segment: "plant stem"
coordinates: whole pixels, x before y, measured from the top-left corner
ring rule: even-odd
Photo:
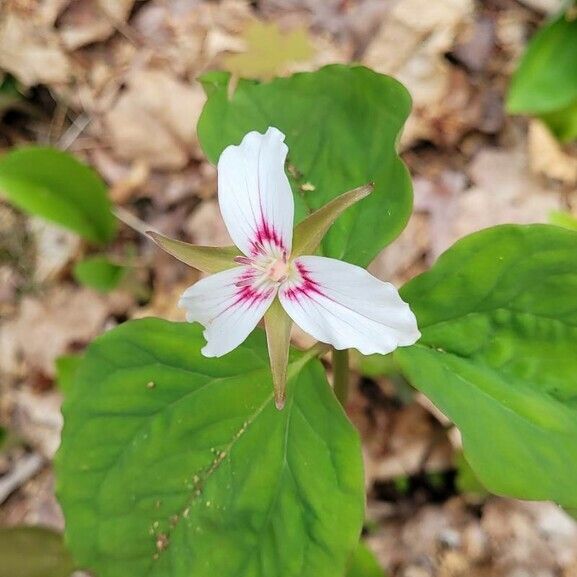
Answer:
[[[332,355],[333,371],[333,387],[335,395],[343,407],[345,407],[348,395],[349,373],[349,352],[347,349],[343,350],[339,350],[333,349]]]

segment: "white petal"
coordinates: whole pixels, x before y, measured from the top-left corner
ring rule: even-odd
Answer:
[[[252,267],[242,266],[214,274],[199,281],[186,290],[179,301],[179,307],[186,309],[186,317],[189,322],[199,322],[205,327],[204,336],[208,342],[201,352],[208,357],[219,357],[231,351],[243,342],[256,326],[273,301],[277,291],[273,284],[259,284],[257,278],[250,282],[254,273]]]
[[[222,153],[218,162],[218,195],[221,213],[233,241],[246,256],[253,256],[264,253],[280,255],[284,253],[289,254],[291,249],[294,214],[294,200],[287,177],[284,171],[284,165],[288,149],[284,141],[284,135],[278,129],[270,127],[264,135],[254,131],[247,134],[238,146],[229,146]]]
[[[399,347],[414,344],[420,337],[415,317],[407,304],[402,300],[394,286],[379,280],[360,267],[334,259],[315,256],[303,256],[293,262],[298,273],[285,282],[279,289],[279,298],[284,308],[295,323],[318,340],[330,344],[337,349],[356,348],[363,354],[388,353]]]

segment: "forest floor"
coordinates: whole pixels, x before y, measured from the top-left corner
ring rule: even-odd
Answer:
[[[239,62],[230,55],[246,52],[258,64],[275,34],[300,31],[292,40],[308,55],[295,63],[273,54],[275,74],[283,75],[336,62],[359,62],[401,80],[411,92],[415,106],[399,146],[414,179],[415,209],[407,229],[370,267],[375,275],[399,285],[425,269],[456,240],[476,230],[501,223],[548,222],[551,211],[577,212],[577,163],[575,150],[561,148],[537,120],[506,116],[504,99],[511,74],[533,32],[561,4],[560,0],[261,0],[250,3],[236,0],[118,0],[108,17],[90,0],[6,0],[0,6],[0,70],[17,79],[24,97],[16,102],[0,100],[0,148],[4,151],[25,143],[42,143],[69,150],[94,167],[110,185],[110,194],[119,214],[138,228],[143,223],[172,237],[204,244],[224,244],[229,241],[217,207],[215,169],[203,157],[194,129],[206,97],[195,78],[206,69],[235,69]],[[368,502],[366,541],[391,577],[577,577],[577,522],[553,504],[516,501],[486,494],[462,463],[459,432],[423,397],[398,380],[378,376],[380,368],[357,362],[348,412],[364,438]],[[77,236],[0,204],[0,423],[9,436],[0,454],[0,526],[43,525],[61,531],[65,523],[55,498],[51,462],[59,443],[61,393],[56,383],[55,359],[83,349],[95,336],[127,319],[149,316],[183,320],[176,304],[179,294],[197,278],[195,272],[158,250],[127,225],[109,250],[117,261],[130,264],[130,271],[119,288],[104,295],[75,283],[70,268],[90,250]]]

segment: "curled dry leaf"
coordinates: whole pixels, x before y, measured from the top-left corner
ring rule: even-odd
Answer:
[[[6,12],[0,22],[0,68],[10,72],[23,84],[27,86],[38,84],[61,85],[69,81],[72,74],[72,69],[69,59],[59,42],[58,37],[54,29],[47,25],[41,17],[41,11],[35,11],[30,14],[13,10]]]
[[[133,72],[127,79],[126,87],[104,119],[105,133],[118,156],[127,160],[141,160],[153,168],[176,169],[184,167],[191,157],[199,154],[196,138],[196,124],[205,99],[204,93],[199,85],[190,85],[178,80],[170,73],[164,70],[147,69]]]
[[[93,42],[105,40],[124,24],[136,0],[73,0],[65,11],[60,15],[59,22],[60,37],[63,43],[68,49],[72,50]]]
[[[26,297],[22,300],[18,316],[4,323],[0,335],[0,367],[8,373],[17,373],[22,362],[31,374],[38,374],[48,377],[53,377],[55,373],[54,363],[56,358],[70,351],[71,348],[86,344],[104,329],[106,321],[111,314],[125,311],[130,305],[130,300],[121,295],[112,295],[104,297],[88,289],[77,289],[71,286],[61,285],[54,288],[40,298]]]
[[[237,77],[252,78],[267,80],[282,73],[291,63],[309,60],[313,55],[313,49],[305,28],[298,28],[284,33],[275,23],[266,23],[255,21],[246,28],[243,34],[246,45],[245,52],[238,54],[227,55],[223,60],[224,68]]]
[[[35,261],[34,278],[37,282],[41,283],[58,278],[73,259],[79,253],[82,241],[78,235],[39,218],[31,217],[28,222],[29,227],[35,246]]]
[[[415,180],[415,208],[425,212],[430,214],[431,242],[429,257],[431,263],[458,239],[481,229],[505,223],[527,224],[532,223],[546,223],[551,211],[563,209],[563,200],[561,192],[547,186],[530,172],[528,156],[521,145],[507,150],[492,148],[482,149],[473,160],[469,170],[473,186],[464,191],[464,175],[447,171],[438,178],[429,180],[422,178]]]
[[[545,124],[539,120],[534,119],[529,123],[528,144],[531,167],[534,173],[559,181],[570,187],[577,185],[577,151],[572,152],[562,146],[559,142],[553,135]]]
[[[12,409],[11,410],[10,428],[29,445],[39,452],[45,459],[53,459],[60,442],[60,434],[62,426],[62,417],[60,410],[62,399],[59,391],[53,390],[42,393],[36,393],[27,388],[10,391]]]
[[[454,98],[455,88],[451,73],[451,66],[446,62],[444,55],[452,46],[460,29],[472,16],[474,7],[472,0],[440,0],[434,3],[427,0],[400,0],[391,10],[380,29],[368,47],[363,59],[363,63],[379,72],[392,75],[402,82],[409,90],[414,102],[414,113],[410,118],[405,128],[402,140],[403,146],[408,146],[420,138],[430,138],[435,134],[434,125],[437,119],[444,116],[448,97]]]
[[[550,211],[563,209],[562,195],[541,185],[536,178],[532,176],[528,168],[528,158],[523,150],[504,151],[487,149],[479,153],[471,165],[471,175],[475,185],[458,198],[457,217],[451,226],[455,235],[452,241],[484,228],[506,223],[525,224],[547,222]],[[497,180],[494,175],[500,175]]]
[[[233,244],[223,220],[216,200],[209,200],[202,203],[192,214],[186,223],[185,229],[196,244],[211,246],[227,246]]]
[[[378,278],[388,280],[398,287],[420,270],[414,270],[422,256],[426,253],[430,243],[429,232],[426,215],[414,213],[411,217],[406,227],[397,239],[377,256],[369,267],[369,271]]]

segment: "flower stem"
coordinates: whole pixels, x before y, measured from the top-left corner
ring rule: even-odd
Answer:
[[[332,355],[333,371],[333,387],[335,395],[343,407],[346,405],[348,395],[349,373],[349,353],[347,349],[343,350],[339,350],[333,349]]]

